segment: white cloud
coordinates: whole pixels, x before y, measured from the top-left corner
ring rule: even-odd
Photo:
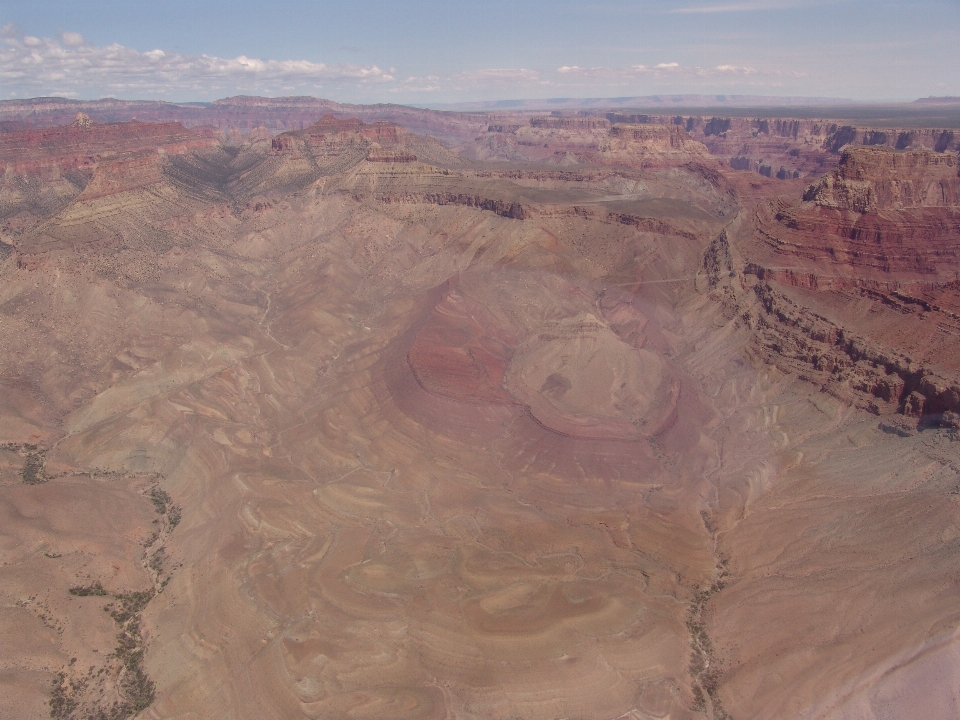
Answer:
[[[161,48],[139,51],[117,44],[98,46],[77,33],[63,32],[56,38],[33,38],[9,24],[0,28],[0,98],[52,95],[91,98],[112,96],[131,99],[208,100],[238,94],[269,95],[314,95],[350,102],[381,102],[386,96],[397,101],[464,99],[502,99],[552,97],[599,97],[691,93],[762,94],[766,91],[782,92],[783,82],[796,76],[768,66],[760,70],[731,60],[706,67],[688,66],[666,57],[660,62],[613,67],[566,64],[552,69],[497,67],[466,71],[430,72],[414,75],[373,65],[343,64],[332,65],[304,60],[275,60],[240,55],[231,59],[205,55],[188,55]]]
[[[714,69],[719,72],[729,74],[748,75],[755,74],[759,71],[750,67],[743,67],[729,64],[717,65]]]
[[[343,89],[361,85],[391,83],[395,77],[374,65],[329,64],[300,60],[276,60],[245,57],[223,58],[207,55],[186,55],[157,49],[142,52],[117,44],[98,46],[88,42],[79,33],[63,32],[58,39],[27,36],[17,33],[14,27],[7,24],[0,33],[0,84],[9,98],[50,94],[142,96],[147,97],[213,96],[219,93],[251,92],[270,93],[275,89],[315,92],[327,88]]]
[[[84,44],[85,40],[82,34],[66,31],[61,33],[61,39],[64,45],[71,47],[75,47]]]

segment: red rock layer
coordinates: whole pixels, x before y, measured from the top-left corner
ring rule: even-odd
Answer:
[[[773,201],[756,208],[742,223],[723,232],[707,253],[705,266],[717,279],[739,268],[745,275],[730,286],[738,311],[756,330],[755,337],[766,359],[821,385],[836,396],[880,413],[898,412],[921,418],[921,422],[939,423],[944,413],[960,411],[959,343],[960,323],[955,291],[960,275],[960,187],[956,158],[950,154],[857,147],[846,151],[839,166],[825,178],[807,189],[802,202]]]
[[[899,152],[876,148],[855,148],[845,153],[839,166],[822,180],[806,189],[803,203],[790,205],[780,200],[759,209],[755,216],[757,250],[751,271],[760,276],[807,287],[849,287],[862,284],[887,285],[924,280],[933,282],[954,280],[960,272],[960,179],[955,156],[927,151]]]
[[[15,131],[0,134],[0,161],[17,167],[23,162],[32,163],[53,159],[63,162],[79,163],[89,158],[111,152],[127,152],[161,148],[172,153],[211,146],[216,142],[216,131],[211,128],[188,130],[178,123],[147,123],[133,122],[96,125],[86,128],[72,126]]]
[[[810,187],[804,195],[804,200],[815,202],[819,206],[865,213],[881,210],[926,207],[948,207],[960,205],[960,181],[957,159],[953,154],[924,151],[893,152],[882,148],[858,147],[845,152],[838,167],[823,179]]]
[[[344,171],[365,159],[372,162],[393,163],[414,163],[422,159],[425,163],[456,164],[461,161],[459,157],[447,150],[436,140],[413,135],[404,128],[391,122],[381,121],[367,124],[356,118],[341,120],[327,113],[318,121],[301,131],[290,131],[272,139],[271,145],[274,152],[291,156],[289,160],[298,159],[307,163],[298,172],[315,172],[318,168],[321,174],[327,175]]]
[[[960,208],[920,208],[861,215],[854,212],[808,205],[784,207],[772,204],[758,210],[756,217],[757,237],[764,247],[751,265],[756,275],[793,285],[815,288],[835,288],[857,286],[892,286],[924,280],[935,282],[955,279],[960,269]]]
[[[517,342],[516,331],[502,326],[484,306],[465,297],[454,288],[432,311],[418,332],[407,357],[417,381],[426,391],[461,401],[494,404],[517,404],[503,387],[504,376]]]

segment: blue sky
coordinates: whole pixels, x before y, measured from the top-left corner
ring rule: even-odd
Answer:
[[[860,100],[907,100],[930,95],[960,95],[960,0],[893,2],[857,0],[656,0],[629,2],[506,1],[312,2],[301,0],[219,2],[83,0],[3,0],[0,9],[0,98],[58,95],[88,99],[108,96],[133,99],[210,100],[236,94],[286,95],[309,94],[346,102],[438,103],[477,100],[561,97],[608,97],[653,94],[708,93],[844,97]]]

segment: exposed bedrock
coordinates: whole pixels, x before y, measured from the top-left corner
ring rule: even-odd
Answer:
[[[563,117],[559,118],[532,118],[529,124],[516,127],[492,126],[489,131],[464,148],[465,154],[480,160],[518,161],[570,165],[583,164],[629,166],[640,169],[666,169],[694,162],[709,164],[713,162],[705,146],[691,137],[682,127],[666,124],[610,124],[607,120],[598,118]]]
[[[126,152],[164,147],[168,151],[194,149],[214,144],[216,132],[209,128],[187,130],[177,122],[159,123],[130,122],[107,124],[90,123],[88,118],[84,124],[73,123],[68,126],[0,133],[0,157],[7,163],[29,162],[44,158],[65,162],[81,157],[101,155],[110,152]]]
[[[5,170],[0,183],[0,217],[7,231],[19,233],[34,226],[75,199],[90,200],[160,183],[164,165],[169,157],[215,147],[218,141],[212,128],[185,129],[178,123],[144,123],[134,122],[99,125],[84,116],[68,126],[0,133],[0,165]]]
[[[802,199],[815,202],[818,206],[854,211],[861,214],[885,210],[926,207],[955,207],[960,205],[960,180],[956,155],[926,151],[891,152],[885,149],[870,147],[860,147],[845,151],[837,168],[809,187]]]
[[[956,427],[956,413],[960,413],[960,384],[957,374],[918,361],[879,342],[838,325],[795,302],[769,284],[762,281],[748,288],[733,289],[746,280],[743,276],[733,272],[731,282],[717,293],[727,304],[728,310],[754,332],[754,345],[764,360],[788,372],[793,372],[844,402],[849,402],[879,415],[900,414],[916,419],[920,424]]]
[[[756,267],[755,274],[795,285],[822,289],[858,286],[893,287],[956,280],[960,265],[960,208],[921,208],[865,214],[808,204],[794,205],[772,202],[757,208],[750,222],[756,237],[756,252],[750,259]]]
[[[704,143],[713,156],[727,160],[734,170],[747,170],[767,176],[785,179],[796,177],[816,177],[836,164],[844,148],[863,146],[902,150],[922,150],[957,153],[960,148],[960,133],[947,129],[919,128],[886,128],[880,129],[850,125],[827,119],[753,118],[643,115],[634,117],[633,122],[660,124],[674,123],[686,130],[692,138]],[[627,116],[609,112],[608,117],[613,122],[624,122]]]
[[[946,373],[927,366],[852,331],[839,326],[794,302],[765,283],[758,283],[753,289],[760,306],[744,310],[744,319],[755,327],[758,341],[768,360],[813,382],[842,400],[853,400],[856,404],[878,414],[898,413],[917,418],[924,424],[941,424],[944,413],[960,413],[960,383],[955,373]],[[944,425],[952,427],[949,416]]]
[[[800,374],[835,395],[881,414],[898,413],[919,418],[921,423],[952,423],[952,413],[960,412],[960,365],[957,361],[960,313],[955,297],[960,275],[960,185],[954,156],[923,151],[900,152],[875,148],[856,148],[845,153],[839,168],[807,190],[804,203],[772,202],[740,217],[718,236],[704,256],[703,271],[733,313],[754,330],[756,344],[767,361]]]
[[[479,404],[511,406],[528,414],[547,430],[570,438],[634,441],[661,433],[674,417],[681,383],[656,351],[644,345],[644,331],[648,320],[627,301],[601,308],[563,300],[561,293],[549,300],[555,311],[536,318],[505,295],[492,312],[489,303],[470,297],[469,286],[451,285],[419,329],[406,356],[413,373],[424,390],[452,399]],[[603,320],[605,315],[616,321],[612,326]]]
[[[528,216],[529,210],[518,202],[485,197],[451,191],[449,192],[428,192],[420,194],[382,194],[377,196],[380,201],[389,203],[396,202],[421,202],[439,205],[456,205],[476,208],[492,212],[503,217],[521,220]]]

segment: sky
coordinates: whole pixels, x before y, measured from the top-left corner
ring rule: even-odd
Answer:
[[[46,96],[205,101],[241,94],[270,96],[311,95],[343,102],[392,102],[421,105],[482,100],[607,97],[696,93],[828,97],[878,101],[960,94],[960,0],[885,1],[881,0],[645,0],[600,2],[555,0],[422,0],[405,2],[276,0],[272,2],[185,0],[3,0],[0,4],[0,99]]]

